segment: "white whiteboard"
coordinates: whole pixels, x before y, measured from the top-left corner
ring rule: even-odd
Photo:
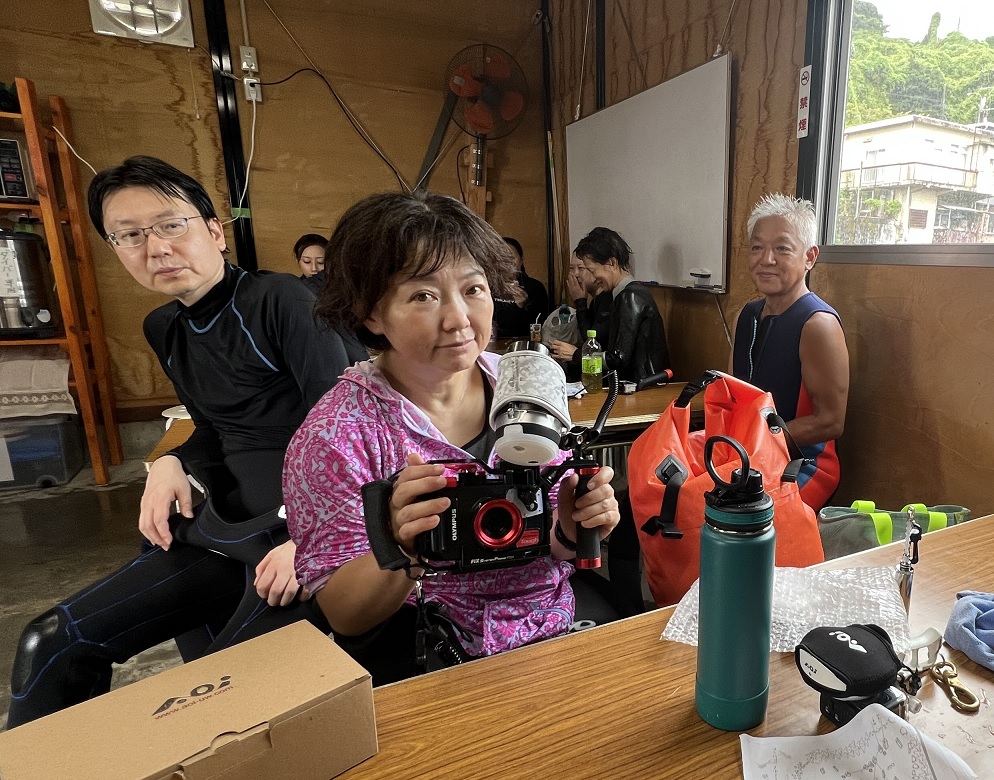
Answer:
[[[635,279],[669,286],[694,287],[712,292],[725,292],[727,267],[731,94],[730,58],[727,54],[569,125],[566,129],[566,157],[570,249],[595,226],[607,227],[619,232],[633,250],[632,271]],[[710,279],[691,277],[691,269],[707,269]]]

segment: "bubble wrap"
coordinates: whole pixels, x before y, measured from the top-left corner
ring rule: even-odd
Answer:
[[[896,581],[896,566],[831,570],[819,570],[808,568],[776,568],[774,579],[771,642],[771,650],[777,652],[792,652],[806,633],[816,627],[872,623],[884,628],[890,636],[899,654],[907,650],[910,644],[908,620]],[[663,639],[696,645],[698,632],[699,582],[697,580],[677,606],[662,635]]]

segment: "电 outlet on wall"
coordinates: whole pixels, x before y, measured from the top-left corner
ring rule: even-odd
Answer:
[[[247,73],[259,73],[257,54],[255,47],[247,46],[240,46],[239,50],[240,66],[242,70]]]
[[[243,80],[245,93],[245,99],[250,102],[262,102],[262,95],[260,79],[246,76]]]

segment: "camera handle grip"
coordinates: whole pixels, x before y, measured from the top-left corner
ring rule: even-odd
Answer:
[[[400,548],[393,536],[390,524],[390,512],[389,505],[394,485],[393,480],[377,480],[363,485],[362,489],[364,522],[371,549],[380,569],[394,571],[409,568],[412,561]]]
[[[577,542],[577,550],[575,564],[578,569],[588,569],[599,568],[601,564],[600,535],[598,529],[586,528],[577,522],[576,526]],[[599,471],[599,466],[588,466],[577,469],[579,480],[574,494],[577,498],[589,492],[588,480]]]

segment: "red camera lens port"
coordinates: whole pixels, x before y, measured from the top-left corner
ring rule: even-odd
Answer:
[[[524,523],[523,517],[518,506],[506,499],[495,499],[486,501],[477,508],[474,518],[474,533],[477,541],[482,545],[490,549],[502,549],[513,545],[522,534]]]

